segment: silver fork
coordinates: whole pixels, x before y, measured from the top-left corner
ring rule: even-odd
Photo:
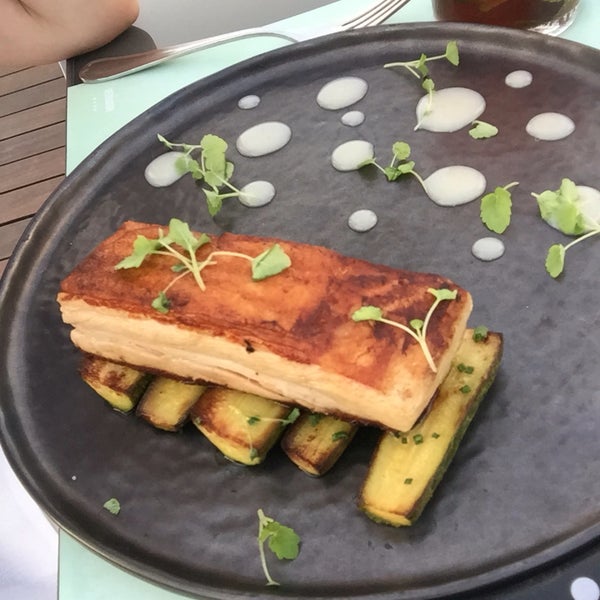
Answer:
[[[118,78],[150,67],[197,50],[215,46],[232,40],[262,36],[272,36],[292,42],[303,41],[331,33],[366,27],[380,24],[411,0],[378,0],[365,10],[338,25],[328,25],[312,27],[284,27],[279,24],[240,30],[195,41],[125,56],[96,59],[83,66],[78,75],[83,82],[92,83]]]

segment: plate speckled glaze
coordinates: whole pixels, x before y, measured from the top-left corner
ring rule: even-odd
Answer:
[[[599,154],[600,53],[582,46],[525,32],[454,25],[413,24],[346,33],[290,47],[252,59],[182,90],[140,116],[100,147],[54,192],[22,239],[4,276],[0,299],[0,431],[7,456],[33,497],[62,527],[98,553],[133,572],[184,592],[215,598],[249,597],[423,599],[471,591],[529,572],[595,540],[600,533],[600,479],[598,471],[600,412],[598,312],[600,243],[592,241],[569,253],[565,275],[556,282],[543,270],[546,248],[564,237],[540,221],[531,192],[558,188],[562,176],[599,188],[596,159]],[[112,412],[78,377],[78,357],[54,300],[61,279],[99,242],[127,218],[165,224],[174,215],[199,229],[268,235],[326,245],[342,253],[404,268],[442,273],[472,291],[475,304],[471,325],[484,324],[505,334],[505,354],[499,375],[471,426],[452,465],[420,520],[409,530],[375,525],[355,505],[376,435],[363,429],[330,475],[311,479],[296,469],[276,447],[262,467],[244,468],[226,461],[191,425],[174,435],[156,431],[133,416]],[[399,138],[411,143],[417,170],[424,175],[449,164],[468,164],[485,173],[489,189],[516,180],[512,224],[505,235],[506,254],[494,263],[481,263],[469,253],[473,241],[490,233],[480,224],[478,202],[451,209],[438,207],[426,198],[414,178],[390,184],[374,171],[339,173],[330,168],[329,155],[337,144],[355,138],[370,140],[382,162],[389,160],[391,144]],[[173,140],[195,142],[205,133],[216,133],[230,142],[236,184],[264,178],[274,183],[278,195],[269,206],[250,210],[231,200],[213,222],[207,215],[204,200],[189,177],[166,189],[151,189],[143,178],[144,167],[165,149],[155,140],[158,132]],[[498,137],[476,142],[463,130],[449,135],[413,131],[415,105],[423,90],[408,72],[382,69],[385,62],[441,53],[450,38],[458,40],[462,62],[458,68],[439,61],[430,68],[438,88],[462,85],[481,91],[489,104],[482,118],[499,126]],[[295,562],[270,561],[273,576],[284,584],[277,590],[266,588],[258,557],[256,509],[260,509],[299,532],[303,548]],[[355,106],[367,116],[360,128],[342,126],[341,113],[321,110],[314,100],[321,85],[342,74],[366,78],[370,92]],[[294,137],[284,149],[267,157],[246,160],[234,151],[235,139],[247,126],[275,118],[290,124]],[[576,133],[561,142],[543,143],[528,137],[523,128],[530,117],[545,110],[563,111],[577,123]],[[371,208],[380,216],[378,226],[364,235],[347,228],[347,216],[357,208]],[[504,75],[516,69],[529,69],[535,77],[530,87],[517,90],[505,86]],[[262,97],[257,109],[238,110],[237,99],[251,92]],[[118,497],[122,508],[116,518],[101,506],[110,497]]]

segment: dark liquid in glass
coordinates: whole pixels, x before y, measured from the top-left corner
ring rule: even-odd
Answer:
[[[500,26],[507,26],[530,29],[548,23],[564,19],[576,6],[579,0],[437,0],[433,0],[434,11],[436,16],[439,20],[481,23]]]

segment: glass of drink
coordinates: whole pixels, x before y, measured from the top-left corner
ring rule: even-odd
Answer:
[[[513,27],[532,30],[553,35],[557,35],[566,29],[573,21],[579,4],[579,0],[433,0],[434,13],[437,19],[447,21],[455,21],[481,23],[492,25]]]

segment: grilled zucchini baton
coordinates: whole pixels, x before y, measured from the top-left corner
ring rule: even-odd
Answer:
[[[494,379],[501,356],[503,343],[502,334],[489,332],[484,340],[476,341],[473,330],[467,330],[447,376],[443,382],[427,416],[407,433],[383,432],[375,450],[359,499],[359,506],[372,520],[394,526],[411,526],[420,515],[448,467],[481,401]]]

